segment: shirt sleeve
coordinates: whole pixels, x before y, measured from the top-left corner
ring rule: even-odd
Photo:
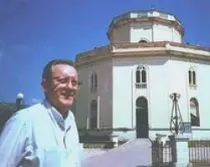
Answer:
[[[0,159],[1,157],[0,163],[0,167],[16,167],[20,161],[21,161],[23,156],[24,148],[27,132],[27,126],[26,121],[24,121],[21,117],[16,114],[8,120],[1,134],[0,139]]]

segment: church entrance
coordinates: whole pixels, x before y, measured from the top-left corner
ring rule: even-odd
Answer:
[[[148,138],[149,133],[148,120],[148,104],[147,99],[143,97],[139,97],[138,99],[137,97],[136,104],[136,137],[139,138]]]

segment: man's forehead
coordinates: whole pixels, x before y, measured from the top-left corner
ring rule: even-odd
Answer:
[[[65,64],[56,64],[58,65],[53,65],[52,68],[52,73],[56,75],[57,73],[57,75],[59,74],[66,75],[64,74],[68,75],[77,76],[77,70],[72,66]]]

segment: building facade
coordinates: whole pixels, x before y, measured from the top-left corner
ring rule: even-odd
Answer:
[[[78,127],[82,129],[89,129],[88,133],[95,135],[108,135],[113,134],[119,136],[120,140],[127,140],[135,138],[149,138],[153,139],[158,135],[170,135],[175,130],[175,125],[179,125],[180,132],[189,136],[195,139],[208,138],[210,135],[210,124],[208,117],[210,110],[208,99],[210,99],[210,49],[183,43],[182,40],[184,34],[184,30],[180,22],[174,15],[154,10],[147,11],[132,11],[113,18],[107,33],[110,42],[107,46],[103,46],[86,52],[81,53],[76,56],[76,64],[82,84],[76,102],[76,118],[78,123]],[[178,94],[178,99],[177,104],[173,99],[173,93]],[[176,119],[179,124],[174,124]]]

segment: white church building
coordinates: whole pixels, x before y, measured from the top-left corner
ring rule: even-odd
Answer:
[[[78,124],[78,128],[85,129],[92,135],[118,135],[120,140],[126,140],[136,138],[149,138],[154,139],[157,134],[162,135],[170,135],[174,130],[174,126],[173,122],[176,122],[175,116],[177,116],[177,122],[180,128],[180,132],[189,136],[194,139],[210,138],[210,49],[199,46],[183,43],[184,29],[178,19],[172,14],[154,10],[146,11],[131,11],[113,18],[109,27],[107,34],[109,41],[109,45],[100,47],[81,53],[76,56],[76,64],[82,84],[76,100],[76,111],[75,113]],[[178,102],[175,104],[172,98],[173,93],[178,94]]]

